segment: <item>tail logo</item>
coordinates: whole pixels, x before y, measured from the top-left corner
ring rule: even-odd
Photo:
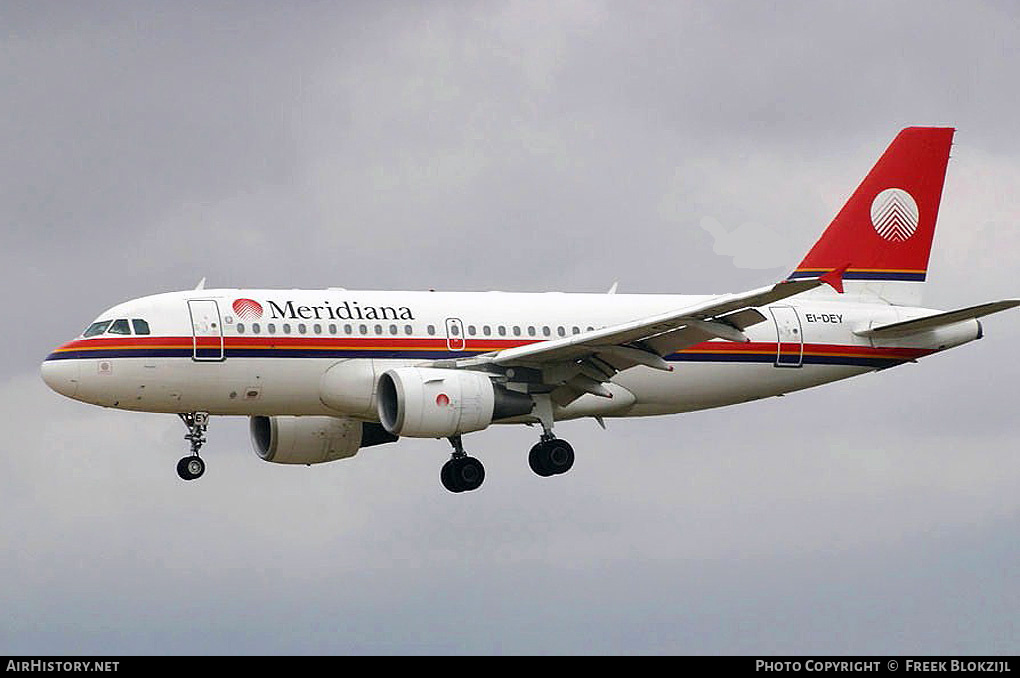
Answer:
[[[232,308],[239,318],[246,320],[256,320],[262,317],[264,311],[260,303],[250,299],[237,299],[232,303]]]
[[[917,229],[919,221],[919,213],[917,205],[913,198],[907,191],[897,188],[891,188],[882,191],[876,196],[871,206],[871,220],[876,231],[882,238],[894,242],[903,242],[909,239]]]

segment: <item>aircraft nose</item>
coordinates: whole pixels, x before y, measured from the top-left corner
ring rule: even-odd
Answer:
[[[69,398],[73,398],[77,391],[79,384],[79,378],[80,366],[76,360],[58,360],[48,359],[42,363],[41,368],[42,379],[54,391]]]

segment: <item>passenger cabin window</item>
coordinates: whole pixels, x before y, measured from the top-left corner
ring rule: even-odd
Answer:
[[[245,330],[245,327],[243,323],[237,323],[235,327],[238,334],[243,334]]]
[[[132,333],[127,319],[118,319],[113,322],[108,331],[108,333],[114,334],[129,335]]]
[[[134,319],[131,321],[134,329],[134,333],[138,335],[150,335],[150,329],[148,324],[146,320],[140,319]]]
[[[87,338],[99,335],[105,332],[111,323],[110,319],[93,323],[84,331],[83,336]]]

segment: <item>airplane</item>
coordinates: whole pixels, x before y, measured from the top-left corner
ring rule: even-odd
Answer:
[[[573,446],[554,434],[555,422],[590,417],[602,425],[609,418],[677,414],[767,398],[907,363],[982,338],[981,317],[1020,305],[1015,298],[945,312],[920,306],[954,128],[911,127],[901,130],[801,262],[785,280],[747,292],[711,295],[625,294],[551,293],[233,289],[197,289],[144,296],[108,308],[76,338],[54,349],[41,365],[42,380],[57,393],[86,403],[125,410],[178,414],[186,426],[190,452],[176,466],[181,480],[195,480],[206,471],[200,453],[212,415],[248,416],[253,450],[266,462],[310,465],[353,457],[362,448],[396,442],[400,437],[448,439],[454,450],[439,472],[442,486],[455,493],[477,490],[486,478],[483,464],[465,451],[461,436],[499,424],[539,425],[542,433],[527,455],[532,472],[543,477],[562,475],[575,464]]]

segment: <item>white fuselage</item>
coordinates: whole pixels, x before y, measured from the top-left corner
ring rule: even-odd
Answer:
[[[374,378],[388,368],[455,359],[579,333],[685,307],[707,296],[482,292],[476,293],[319,290],[238,290],[222,289],[167,293],[140,298],[112,307],[98,321],[128,320],[116,335],[108,330],[90,337],[82,336],[54,350],[43,365],[44,379],[58,392],[81,401],[128,410],[174,413],[201,411],[219,415],[335,415],[375,421]],[[554,412],[557,420],[586,416],[642,416],[686,412],[773,396],[900,364],[980,337],[980,325],[973,319],[902,340],[877,343],[853,332],[934,312],[844,298],[834,295],[805,295],[760,309],[767,319],[746,329],[747,343],[713,339],[665,357],[672,372],[638,366],[618,373],[609,385],[613,398],[586,394]]]

